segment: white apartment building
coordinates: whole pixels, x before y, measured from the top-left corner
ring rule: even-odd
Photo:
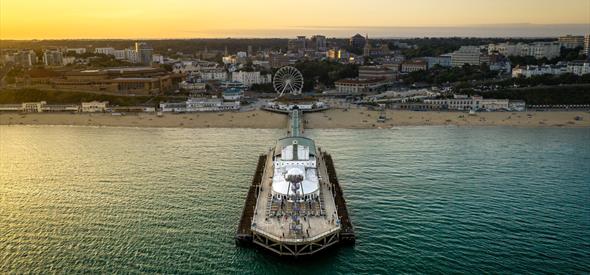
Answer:
[[[152,58],[153,63],[159,64],[163,64],[164,62],[164,56],[160,54],[154,54],[153,53]]]
[[[582,62],[584,61],[580,62],[572,62],[568,63],[567,67],[569,72],[574,74],[580,76],[587,74],[590,74],[590,61]]]
[[[76,61],[76,57],[72,56],[65,56],[62,58],[62,62],[64,66],[71,65],[69,64],[74,64]]]
[[[538,59],[544,58],[551,59],[560,56],[561,50],[561,44],[558,42],[536,42],[528,44],[521,43],[515,44],[510,43],[492,44],[488,45],[488,53],[491,54],[495,52],[499,53],[505,56],[532,56]]]
[[[115,49],[111,47],[105,47],[101,48],[95,48],[95,53],[97,54],[114,55],[114,53]]]
[[[258,71],[254,72],[250,72],[240,71],[238,72],[233,72],[232,75],[232,81],[239,82],[249,87],[255,84],[265,84],[270,83],[272,82],[272,78],[270,74],[263,75],[262,73]]]
[[[533,56],[538,59],[545,58],[550,59],[555,58],[560,56],[561,52],[561,47],[560,43],[556,42],[535,42],[528,45],[525,49],[527,56]]]
[[[567,64],[547,65],[542,65],[540,66],[532,65],[521,67],[514,68],[512,72],[512,77],[516,78],[521,77],[529,78],[534,76],[551,75],[559,75],[569,73],[575,74],[579,76],[586,74],[590,74],[590,62],[571,62]]]
[[[115,50],[114,49],[113,54],[115,58],[115,59],[119,60],[123,60],[127,59],[126,50],[122,49],[124,50]]]
[[[45,50],[43,54],[43,61],[46,66],[63,66],[63,55],[61,51],[57,50]]]
[[[35,64],[37,63],[37,57],[34,51],[32,50],[21,50],[14,52],[10,52],[4,55],[3,58],[2,62],[11,62],[17,65],[25,67],[30,67]]]
[[[132,63],[139,63],[139,56],[137,52],[133,49],[129,48],[125,49],[119,50],[113,50],[112,55],[118,60],[125,60]]]

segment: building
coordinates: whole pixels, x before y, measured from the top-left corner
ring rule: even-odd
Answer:
[[[337,88],[337,93],[342,94],[359,94],[373,92],[377,92],[382,90],[386,87],[387,81],[384,79],[368,79],[350,78],[348,79],[342,79],[335,82],[336,90]]]
[[[510,110],[509,99],[485,99],[480,96],[476,96],[468,97],[465,95],[454,95],[452,99],[425,99],[423,103],[433,105],[440,109],[455,110],[460,111],[473,110],[477,111],[478,110],[494,111],[503,110]]]
[[[369,40],[368,35],[367,35],[365,40],[365,44],[363,48],[363,56],[365,57],[369,57],[371,56],[372,46]]]
[[[512,71],[512,77],[515,78],[521,77],[528,78],[535,76],[550,75],[558,75],[567,73],[567,67],[562,65],[558,66],[554,65],[529,65],[525,66],[519,66],[515,67]]]
[[[479,66],[482,62],[482,55],[481,50],[479,46],[461,46],[459,50],[456,51],[451,54],[452,58],[452,67],[461,67],[465,65],[465,64]]]
[[[579,36],[565,35],[567,36],[563,36],[559,37],[558,41],[561,45],[563,47],[567,49],[571,49],[582,48],[584,47],[584,36]]]
[[[350,38],[349,42],[349,46],[356,49],[362,49],[365,47],[366,43],[366,38],[359,34],[357,34]]]
[[[47,103],[46,101],[42,101],[40,102],[26,102],[22,103],[22,106],[21,111],[29,113],[33,113],[42,112],[45,107]]]
[[[574,61],[566,64],[562,63],[559,63],[555,65],[542,65],[538,66],[534,65],[523,66],[523,67],[518,66],[512,70],[512,77],[516,78],[521,77],[529,78],[534,76],[551,75],[559,75],[569,73],[571,73],[579,76],[587,74],[590,74],[590,61]]]
[[[62,62],[64,66],[70,65],[71,64],[75,64],[77,59],[75,58],[77,57],[71,56],[65,56],[62,58]]]
[[[586,34],[584,40],[584,50],[583,50],[585,55],[586,55],[589,60],[590,58],[590,34]]]
[[[186,102],[174,103],[160,103],[160,110],[163,112],[175,112],[179,113],[188,112],[207,112],[230,111],[235,111],[240,109],[240,101],[226,102],[222,99],[218,98],[189,98]]]
[[[251,86],[255,84],[264,84],[271,83],[272,79],[270,74],[262,74],[258,71],[254,72],[239,71],[237,72],[233,72],[232,75],[232,81],[239,82],[246,86],[250,87]]]
[[[290,65],[290,60],[288,56],[284,54],[270,54],[269,57],[269,61],[271,68],[279,68],[285,66]]]
[[[171,74],[160,68],[144,67],[128,67],[124,68],[115,68],[95,70],[71,71],[65,73],[65,74],[42,79],[43,82],[38,81],[29,85],[32,87],[45,88],[51,88],[65,90],[73,90],[90,91],[123,95],[156,95],[165,92],[171,91],[177,87],[182,77],[179,75]]]
[[[536,42],[527,45],[522,51],[527,53],[521,55],[532,56],[538,59],[545,58],[550,59],[555,58],[560,56],[561,52],[561,47],[560,43],[554,42]]]
[[[397,74],[392,70],[384,66],[381,66],[377,65],[375,66],[360,66],[359,69],[359,74],[358,78],[361,79],[377,79],[375,78],[382,79],[393,80],[396,78]]]
[[[82,54],[86,53],[86,48],[67,48],[66,51],[66,53],[69,53]]]
[[[206,83],[197,81],[182,81],[179,85],[179,86],[181,89],[193,91],[198,93],[201,92],[206,92]]]
[[[152,57],[153,63],[160,64],[164,64],[164,56],[160,54],[154,54]]]
[[[520,43],[516,44],[510,43],[492,44],[488,45],[488,54],[498,53],[507,57],[512,56],[532,56],[538,59],[546,58],[549,59],[555,58],[560,56],[561,52],[561,44],[558,42],[535,42],[528,44]]]
[[[147,43],[143,42],[136,42],[135,45],[135,50],[137,54],[138,59],[138,63],[148,66],[150,66],[153,62],[153,50]]]
[[[45,50],[43,54],[43,61],[46,66],[63,66],[63,55],[61,51],[57,50]]]
[[[113,56],[118,60],[123,60],[127,59],[126,50],[124,49],[122,50],[114,50],[113,52]]]
[[[110,55],[114,55],[114,53],[115,49],[111,47],[104,47],[102,48],[95,48],[95,53],[98,54]]]
[[[216,80],[223,81],[227,80],[228,76],[227,72],[224,68],[218,67],[217,63],[213,62],[198,60],[194,60],[192,61],[186,61],[178,62],[173,65],[173,72],[179,74],[186,74],[192,77],[205,81]]]
[[[118,50],[114,50],[113,52],[113,56],[118,60],[125,60],[132,63],[139,63],[139,58],[138,53],[133,49],[131,49],[127,48],[129,49]]]
[[[108,105],[109,101],[101,101],[103,102],[97,101],[92,101],[90,102],[82,102],[81,105],[81,112],[90,113],[102,112],[106,112],[107,110]]]
[[[306,37],[304,36],[297,36],[297,38],[296,39],[292,39],[288,41],[288,50],[291,52],[297,52],[304,51],[306,48]]]
[[[10,61],[14,63],[15,65],[25,67],[30,67],[37,63],[37,56],[33,50],[22,50],[9,54],[8,54],[4,57],[5,61]]]
[[[428,65],[427,61],[420,59],[413,59],[415,60],[410,60],[402,62],[401,67],[401,72],[403,73],[407,73],[419,71],[425,71],[428,69]]]
[[[26,102],[19,104],[0,104],[0,111],[19,112],[33,113],[50,112],[79,112],[79,106],[72,104],[66,104],[48,105],[46,101],[42,101],[40,102]]]
[[[316,51],[320,52],[324,52],[327,50],[326,37],[322,35],[315,35],[310,38],[311,46]]]
[[[489,56],[489,69],[492,71],[497,71],[503,74],[511,74],[512,70],[512,66],[510,60],[507,58],[501,55],[497,54],[494,54]]]
[[[223,91],[223,99],[227,101],[238,101],[243,97],[244,93],[243,89],[237,88],[228,88]]]
[[[447,67],[452,67],[452,55],[450,54],[445,54],[437,57],[426,57],[422,58],[428,63],[428,69],[430,69],[436,66]]]

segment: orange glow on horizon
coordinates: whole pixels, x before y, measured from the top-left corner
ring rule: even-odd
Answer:
[[[160,1],[150,0],[128,0],[124,1],[108,0],[60,0],[44,1],[22,0],[1,0],[0,5],[0,39],[62,39],[85,38],[181,38],[241,37],[284,37],[303,29],[340,29],[349,26],[382,27],[386,26],[417,27],[482,25],[523,23],[538,24],[588,24],[590,33],[590,0],[521,0],[517,1],[501,0],[417,0],[413,1],[381,0],[354,1],[350,0],[326,1],[302,0],[298,1],[234,0],[199,1],[177,0]]]

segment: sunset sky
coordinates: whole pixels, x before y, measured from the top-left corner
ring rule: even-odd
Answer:
[[[556,32],[570,31],[579,33],[590,32],[590,0],[406,0],[402,1],[394,0],[323,0],[274,1],[264,0],[212,0],[208,1],[194,0],[58,0],[44,1],[22,0],[0,0],[0,39],[114,38],[142,38],[245,37],[290,37],[296,34],[322,33],[331,36],[340,36],[356,30],[379,36],[404,36],[413,32],[435,35],[456,30],[460,36],[464,28],[474,33],[489,31],[489,36],[502,32],[502,28],[521,28],[520,32],[526,32],[527,28],[534,29],[541,34],[554,28]]]

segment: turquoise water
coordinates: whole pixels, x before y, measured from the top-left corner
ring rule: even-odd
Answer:
[[[455,128],[437,127],[402,128],[389,130],[313,130],[306,133],[333,156],[358,236],[356,247],[336,249],[303,261],[280,259],[255,249],[235,247],[233,237],[258,156],[284,134],[283,130],[105,128],[50,126],[0,126],[0,272],[121,273],[304,273],[556,273],[573,274],[590,272],[590,129]]]

